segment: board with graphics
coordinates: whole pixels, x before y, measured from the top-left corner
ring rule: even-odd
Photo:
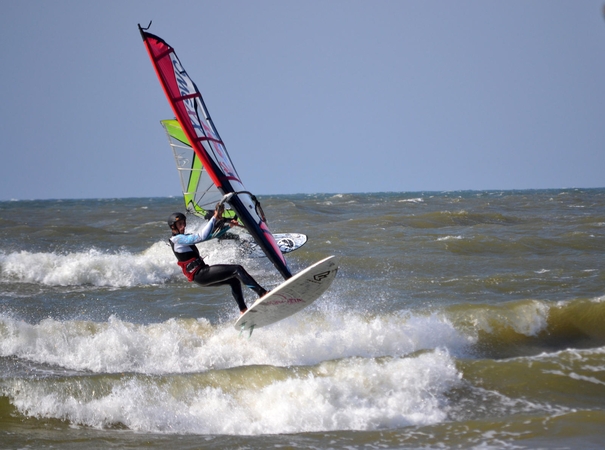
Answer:
[[[234,326],[238,331],[250,330],[250,335],[254,329],[270,325],[294,314],[313,303],[329,288],[336,275],[338,268],[337,257],[331,256],[316,263],[293,276],[255,302],[237,321]]]

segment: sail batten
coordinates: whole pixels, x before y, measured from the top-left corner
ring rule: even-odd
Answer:
[[[201,94],[183,67],[173,48],[162,39],[142,29],[139,24],[140,32],[157,75],[180,126],[182,134],[181,138],[172,136],[177,141],[190,145],[199,160],[201,177],[202,166],[213,183],[223,195],[233,194],[229,200],[230,207],[237,213],[239,219],[283,277],[287,279],[293,276],[267,224],[264,215],[260,214],[257,200],[244,186],[211,119]],[[191,183],[199,183],[195,179],[197,175],[191,178],[197,168],[191,166],[188,184],[183,183],[183,192],[192,192]],[[195,206],[195,197],[185,198],[187,207],[192,200]],[[178,168],[178,157],[175,153]]]

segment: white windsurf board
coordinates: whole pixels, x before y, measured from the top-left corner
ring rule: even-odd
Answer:
[[[321,296],[329,287],[334,279],[338,270],[337,257],[331,256],[310,266],[292,277],[256,301],[237,321],[234,326],[239,331],[249,330],[251,334],[254,329],[269,325],[288,317],[308,306]]]
[[[300,248],[307,242],[307,237],[305,234],[295,233],[277,233],[273,235],[280,250],[283,254],[291,252]],[[258,244],[254,240],[242,239],[242,249],[250,258],[261,258],[266,256]]]

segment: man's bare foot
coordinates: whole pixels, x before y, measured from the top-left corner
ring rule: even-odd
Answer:
[[[241,311],[240,310],[240,315],[243,315],[246,311],[247,313],[247,308],[245,309]]]

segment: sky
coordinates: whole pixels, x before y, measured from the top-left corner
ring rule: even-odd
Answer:
[[[459,0],[252,0],[127,0],[82,1],[78,0],[0,0],[0,35],[3,61],[0,65],[0,200],[149,197],[180,196],[181,190],[174,160],[160,121],[174,116],[158,81],[136,26],[152,24],[149,31],[172,45],[188,73],[197,84],[246,188],[257,195],[605,187],[605,35],[604,0]]]

